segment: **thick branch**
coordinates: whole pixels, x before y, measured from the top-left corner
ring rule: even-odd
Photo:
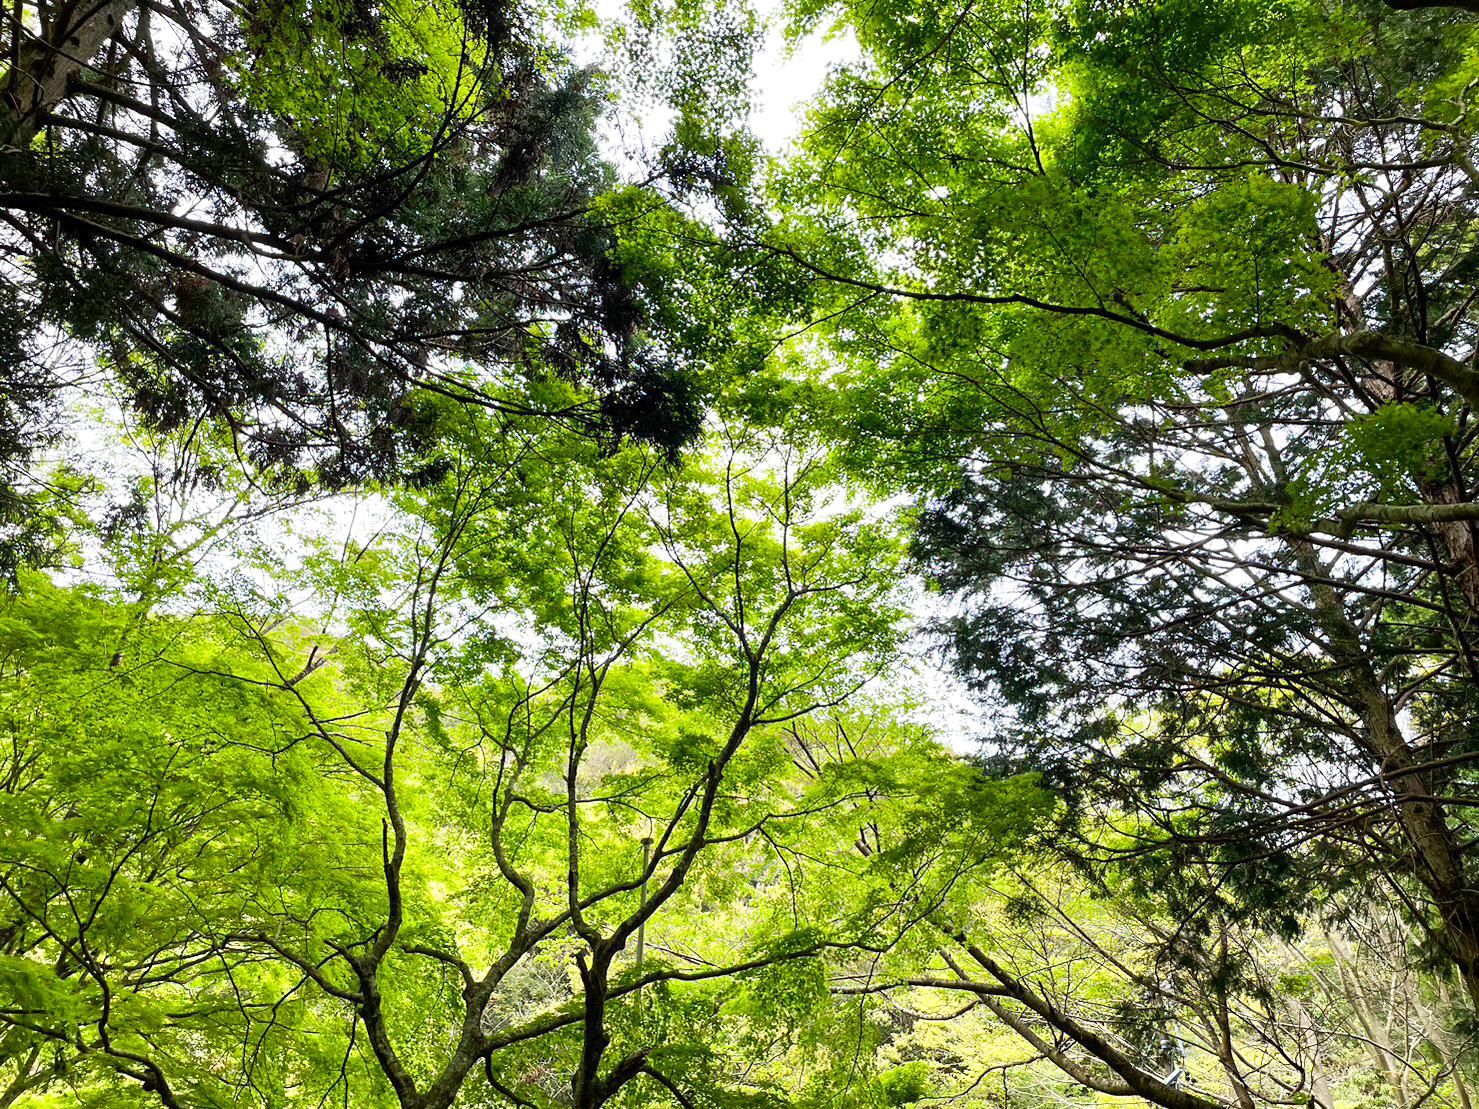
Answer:
[[[1004,992],[1098,1059],[1123,1080],[1132,1093],[1165,1109],[1226,1109],[1227,1103],[1174,1087],[1147,1072],[1102,1036],[1053,1004],[998,964],[962,933],[952,932],[951,936],[977,964],[1001,984]],[[991,998],[983,997],[983,1002],[991,1008]]]
[[[1348,355],[1370,360],[1383,360],[1430,375],[1453,389],[1472,407],[1479,408],[1479,371],[1433,347],[1388,336],[1376,331],[1364,330],[1319,338],[1305,345],[1298,353],[1301,358],[1317,359]]]

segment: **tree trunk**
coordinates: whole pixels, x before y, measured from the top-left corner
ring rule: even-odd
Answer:
[[[1475,1010],[1479,1012],[1479,894],[1467,881],[1461,852],[1442,805],[1418,768],[1424,760],[1406,741],[1393,706],[1373,668],[1369,656],[1335,589],[1328,583],[1329,575],[1308,544],[1300,544],[1300,558],[1322,627],[1329,638],[1329,656],[1348,676],[1348,690],[1360,722],[1360,738],[1385,778],[1408,850],[1405,854],[1408,874],[1426,891],[1441,920],[1436,937],[1459,974]]]
[[[49,25],[21,44],[15,66],[0,81],[0,152],[11,155],[25,150],[40,127],[42,117],[64,99],[71,79],[90,64],[104,44],[118,31],[125,16],[133,9],[136,0],[74,0],[59,5]]]

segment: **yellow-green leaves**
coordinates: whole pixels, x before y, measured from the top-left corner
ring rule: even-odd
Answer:
[[[1215,337],[1257,327],[1268,320],[1311,333],[1331,325],[1331,301],[1337,290],[1337,275],[1326,263],[1316,222],[1317,196],[1307,188],[1255,173],[1222,185],[1184,208],[1159,261],[1170,287],[1165,309],[1157,318],[1171,331],[1197,337]]]
[[[255,7],[244,28],[249,54],[232,77],[248,100],[282,120],[289,133],[282,136],[302,158],[333,173],[351,173],[431,153],[436,141],[485,107],[485,97],[500,94],[483,86],[488,45],[476,38],[453,0],[387,3],[374,8],[348,0],[285,0]]]

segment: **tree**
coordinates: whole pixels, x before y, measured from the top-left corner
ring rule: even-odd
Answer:
[[[817,960],[837,946],[890,943],[897,930],[884,876],[804,884],[808,856],[855,855],[850,810],[867,804],[875,768],[857,756],[799,774],[794,738],[812,713],[844,702],[886,662],[897,632],[890,568],[900,551],[889,529],[829,503],[830,467],[795,446],[760,460],[721,442],[714,464],[674,474],[646,447],[603,458],[596,447],[530,420],[466,421],[446,478],[402,499],[373,540],[301,548],[299,567],[270,558],[270,590],[238,578],[202,581],[178,611],[148,610],[33,578],[7,605],[5,825],[14,831],[1,856],[0,1042],[21,1083],[75,1083],[83,1092],[194,1107],[236,1096],[271,1106],[297,1096],[415,1107],[487,1103],[605,1105],[634,1082],[679,1090],[748,1082],[723,1061],[761,1011],[743,997],[759,990],[765,1021],[816,1003]],[[729,1020],[683,1023],[677,1013],[728,1004]],[[763,877],[781,858],[790,882]]]
[[[808,140],[808,158],[780,182],[790,209],[769,244],[835,293],[823,312],[852,378],[836,423],[860,469],[889,472],[933,497],[917,546],[932,579],[962,602],[949,630],[962,673],[1008,708],[996,750],[1051,772],[1070,798],[1119,808],[1136,841],[1111,854],[1143,857],[1160,878],[1186,879],[1186,906],[1212,901],[1287,928],[1314,891],[1382,877],[1479,999],[1479,913],[1471,860],[1474,558],[1472,231],[1471,16],[1447,8],[1413,12],[1321,3],[1180,5],[797,5],[802,19],[837,18],[857,33],[865,57],[833,81]]]
[[[212,0],[71,0],[8,7],[0,74],[0,264],[4,269],[0,438],[0,520],[17,550],[47,488],[34,453],[54,442],[66,398],[111,393],[158,431],[225,435],[259,476],[333,488],[373,479],[433,480],[438,467],[435,395],[494,410],[537,412],[582,428],[608,445],[634,437],[671,453],[695,437],[716,367],[736,340],[725,328],[746,286],[720,277],[710,251],[690,249],[680,265],[660,245],[676,226],[701,239],[703,226],[678,214],[685,193],[733,190],[745,164],[714,137],[694,135],[642,184],[623,183],[595,149],[605,91],[601,75],[568,62],[561,45],[589,18],[578,5],[540,9],[502,2],[357,4],[346,0],[308,0],[245,8]],[[705,173],[705,156],[729,168]]]
[[[1132,872],[1076,872],[1029,848],[964,878],[922,931],[935,940],[933,951],[920,939],[853,966],[837,978],[838,992],[871,1000],[874,1021],[888,1027],[891,1055],[923,1064],[924,1095],[990,1105],[1108,1104],[1104,1099],[1137,1098],[1137,1105],[1246,1108],[1306,1103],[1321,1109],[1367,1104],[1468,1106],[1473,1032],[1445,979],[1413,968],[1398,914],[1378,907],[1328,906],[1325,919],[1311,917],[1301,938],[1289,944],[1236,920],[1188,921],[1134,881]]]

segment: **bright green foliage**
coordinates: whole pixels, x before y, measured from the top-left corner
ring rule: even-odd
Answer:
[[[259,1078],[268,1104],[281,1104],[280,1042],[313,1016],[314,1002],[296,995],[299,976],[222,949],[225,932],[289,918],[313,919],[313,907],[338,900],[343,842],[375,842],[376,824],[354,797],[321,790],[322,765],[301,741],[302,721],[290,696],[230,676],[254,666],[228,621],[154,620],[138,626],[129,609],[92,590],[62,590],[34,577],[7,603],[4,618],[6,773],[0,818],[7,830],[0,875],[6,897],[3,987],[8,1056],[15,1059],[35,1041],[64,1081],[95,1076],[94,1054],[125,1073],[148,1075],[130,1056],[154,1059],[186,1090],[220,1082],[209,1070],[215,1058],[238,1049],[264,1053],[269,1061]],[[278,1027],[264,1020],[242,1041],[232,1016],[245,999],[278,994],[287,1004]],[[329,1029],[310,1044],[321,1066],[339,1050]]]
[[[1469,12],[1304,0],[1270,4],[1163,2],[1139,4],[793,4],[800,26],[832,21],[857,35],[862,57],[834,76],[813,114],[802,157],[776,171],[774,249],[817,280],[819,313],[838,362],[821,370],[832,392],[804,393],[858,475],[923,495],[915,551],[933,582],[953,596],[946,631],[961,675],[1001,709],[995,752],[1002,767],[1037,769],[1064,792],[1063,850],[1098,868],[1133,850],[1150,883],[1287,930],[1322,899],[1380,873],[1404,887],[1428,946],[1479,996],[1479,901],[1473,898],[1473,615],[1479,608],[1472,414],[1479,403],[1471,264],[1478,196],[1468,84],[1479,27]],[[1107,847],[1093,826],[1106,807],[1121,814],[1139,838]]]
[[[636,1103],[665,1081],[730,1104],[816,1104],[846,1061],[852,1019],[830,1001],[832,953],[893,945],[910,927],[913,898],[944,895],[962,870],[989,864],[1040,821],[1043,802],[1029,785],[988,785],[908,728],[842,715],[841,705],[892,664],[900,615],[892,600],[901,545],[892,529],[840,501],[832,465],[805,445],[781,440],[756,453],[737,429],[677,470],[641,448],[604,456],[584,440],[510,420],[465,424],[445,480],[381,508],[388,518],[369,539],[316,538],[311,516],[298,520],[295,558],[250,555],[268,575],[193,583],[177,540],[154,543],[139,596],[160,597],[165,580],[192,590],[188,613],[30,576],[6,603],[6,828],[0,1009],[8,1065],[41,1088],[175,1105],[293,1104],[306,1097],[366,1106],[481,1104],[516,1095],[537,1105]],[[746,1060],[775,1053],[822,1069],[799,1091],[784,1067],[757,1071]],[[930,862],[951,852],[961,860],[934,874]]]
[[[0,1105],[421,1109],[890,1109],[904,1106],[1471,1107],[1479,917],[1474,793],[1476,648],[1474,218],[1479,209],[1470,108],[1479,62],[1473,4],[1404,12],[1364,0],[922,3],[796,0],[785,10],[797,38],[831,27],[860,48],[826,83],[795,156],[769,166],[743,123],[762,20],[746,3],[642,0],[603,28],[585,3],[119,0],[86,9],[25,7],[0,58],[0,315],[0,556]],[[982,735],[950,734],[942,704],[909,693],[917,570],[946,595],[941,623],[959,675],[991,710]],[[99,461],[88,473],[39,461],[73,352],[107,396],[81,398]],[[611,164],[602,147],[616,90],[667,116],[650,167]],[[604,30],[613,73],[574,65],[565,48]]]
[[[290,124],[293,144],[307,156],[335,166],[393,167],[408,157],[424,156],[437,142],[439,133],[456,126],[477,109],[476,85],[485,70],[489,45],[477,37],[456,4],[393,3],[372,14],[354,2],[314,1],[265,5],[251,16],[244,33],[245,52],[235,62],[233,78],[247,100]]]

